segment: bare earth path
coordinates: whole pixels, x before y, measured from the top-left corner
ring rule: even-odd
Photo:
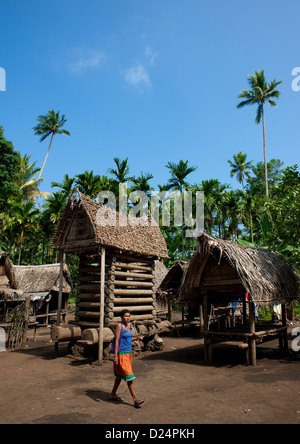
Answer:
[[[216,360],[212,366],[205,366],[203,362],[203,350],[202,341],[198,339],[173,337],[165,338],[165,349],[161,352],[153,353],[149,352],[134,358],[134,371],[137,377],[136,388],[139,395],[147,400],[141,409],[134,408],[125,384],[121,385],[120,394],[126,402],[121,405],[107,401],[113,382],[112,363],[107,360],[101,368],[81,358],[67,355],[66,346],[61,344],[58,358],[54,359],[54,345],[49,342],[49,329],[40,329],[38,333],[38,342],[29,341],[27,350],[0,354],[1,387],[0,424],[32,423],[37,424],[88,424],[92,423],[107,424],[152,424],[277,423],[300,424],[300,358],[299,354],[289,361],[283,361],[277,354],[277,342],[267,344],[268,348],[260,346],[258,356],[258,366],[254,368],[242,365],[242,356],[237,349],[229,346],[217,346],[213,355]]]

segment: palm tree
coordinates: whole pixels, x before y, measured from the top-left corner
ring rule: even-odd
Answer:
[[[15,202],[13,210],[14,214],[13,219],[13,223],[16,227],[20,234],[20,246],[19,251],[18,266],[21,262],[21,257],[23,246],[24,235],[27,230],[32,230],[37,227],[38,223],[38,216],[40,215],[40,211],[36,208],[34,202],[19,203]]]
[[[150,173],[145,173],[141,172],[141,176],[137,177],[133,177],[131,180],[133,185],[132,186],[130,191],[133,192],[137,191],[144,192],[147,196],[149,200],[151,197],[151,191],[153,191],[153,189],[149,183],[150,180],[153,179],[153,175]]]
[[[252,167],[252,162],[254,161],[248,161],[247,163],[247,154],[242,154],[244,153],[240,152],[239,153],[233,156],[234,162],[227,160],[230,165],[232,169],[231,170],[231,177],[235,176],[236,175],[238,182],[242,184],[243,190],[245,193],[245,186],[244,184],[245,180],[245,176],[248,177],[250,176],[250,171],[249,171]]]
[[[195,166],[191,167],[188,166],[188,161],[184,162],[182,159],[178,164],[171,162],[169,162],[166,166],[169,170],[171,174],[171,177],[168,182],[168,190],[178,191],[181,196],[181,200],[183,197],[184,191],[188,189],[190,184],[186,181],[186,177],[198,169]],[[184,239],[184,219],[182,216],[182,259],[183,261],[185,256]]]
[[[43,208],[43,216],[46,216],[47,223],[48,222],[50,221],[53,225],[57,224],[64,209],[66,204],[66,195],[60,192],[55,192],[57,193],[54,193],[46,199]]]
[[[264,158],[265,166],[265,177],[266,195],[269,196],[268,181],[268,173],[266,149],[265,113],[264,105],[267,103],[272,107],[276,107],[276,101],[273,99],[279,99],[281,93],[275,88],[283,82],[275,79],[269,84],[266,82],[264,70],[260,71],[255,71],[255,75],[248,75],[248,82],[251,88],[250,90],[242,90],[238,97],[240,99],[245,99],[237,105],[238,110],[249,105],[257,105],[257,113],[255,123],[258,124],[262,121],[263,127]]]
[[[70,137],[70,132],[64,129],[61,129],[67,121],[64,114],[60,118],[60,111],[56,112],[53,110],[50,111],[48,111],[47,115],[40,115],[37,119],[39,123],[33,129],[35,135],[41,136],[40,143],[50,136],[51,138],[49,146],[45,160],[42,168],[39,175],[39,180],[41,177],[43,172],[49,155],[53,140],[55,134],[62,134]]]
[[[98,175],[94,175],[94,171],[85,171],[84,173],[76,175],[76,186],[78,187],[79,191],[92,199],[96,198],[99,193],[101,190],[101,177]]]
[[[257,200],[256,196],[252,196],[249,194],[244,193],[239,203],[239,204],[241,215],[242,220],[243,220],[246,227],[248,226],[250,234],[251,239],[251,243],[255,243],[254,242],[253,217],[255,213],[257,205]]]
[[[64,197],[68,198],[71,194],[74,188],[75,178],[70,178],[68,174],[67,173],[64,177],[63,182],[61,183],[55,182],[51,182],[51,186],[52,188],[56,187],[62,189],[57,193],[60,193],[64,195]]]
[[[115,168],[117,169],[111,168],[107,171],[115,177],[114,181],[115,180],[118,184],[122,184],[132,179],[128,174],[129,174],[130,168],[128,164],[128,158],[124,159],[126,160],[121,160],[121,159],[117,157],[113,159],[115,163],[117,168]]]
[[[31,164],[30,161],[31,156],[25,154],[23,157],[20,152],[17,152],[18,162],[19,163],[18,172],[14,181],[14,184],[18,187],[20,194],[21,202],[32,201],[39,198],[45,198],[51,193],[47,192],[40,192],[39,187],[43,179],[33,179],[40,170],[40,168],[36,167],[36,162]]]
[[[204,223],[205,229],[209,234],[213,234],[213,229],[215,225],[215,220],[221,212],[220,201],[220,197],[227,187],[227,185],[223,185],[216,179],[211,179],[209,180],[203,180],[199,186],[193,188],[196,192],[196,188],[204,193],[205,212],[204,213]],[[220,233],[220,226],[219,228],[219,235]]]
[[[233,240],[237,238],[239,229],[240,208],[239,203],[239,197],[240,199],[239,193],[241,193],[241,191],[236,192],[232,190],[226,192],[224,197],[224,209],[226,213],[228,222],[229,222],[229,232]]]

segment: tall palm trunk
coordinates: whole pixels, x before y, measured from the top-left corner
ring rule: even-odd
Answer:
[[[20,245],[19,253],[18,262],[19,267],[21,263],[21,257],[23,245],[23,242],[24,233],[23,229],[21,235],[20,240],[20,242],[21,240]]]
[[[53,132],[52,134],[51,140],[50,142],[46,157],[44,163],[40,172],[39,177],[38,179],[40,180],[46,164],[51,148],[53,140],[54,134]]]
[[[265,121],[264,110],[264,106],[262,103],[262,110],[263,128],[263,135],[264,149],[264,153],[265,171],[265,182],[266,192],[266,196],[269,197],[268,177],[268,168],[267,163],[266,144],[266,140]]]
[[[184,233],[184,194],[182,190],[181,191],[181,196],[182,214],[182,224],[181,228],[182,242],[182,259],[184,262],[185,258],[185,250]]]
[[[182,222],[182,259],[184,262],[185,258],[185,249],[184,234],[184,225]]]

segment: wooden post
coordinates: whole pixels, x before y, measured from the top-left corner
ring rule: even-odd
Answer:
[[[242,296],[243,310],[243,325],[246,326],[247,322],[247,311],[246,296],[244,292]]]
[[[249,301],[249,312],[250,328],[250,332],[252,335],[250,338],[250,344],[251,361],[251,365],[256,366],[257,362],[256,355],[256,340],[254,336],[255,334],[256,329],[255,320],[255,308],[254,303]]]
[[[204,358],[206,363],[210,361],[212,358],[212,354],[210,349],[211,345],[211,341],[208,340],[207,333],[209,328],[208,319],[208,296],[207,291],[203,296],[203,308],[204,328]]]
[[[60,250],[60,266],[59,285],[59,294],[58,299],[57,318],[57,326],[60,326],[61,322],[62,299],[63,291],[63,276],[64,256],[64,251],[62,250]],[[56,342],[55,345],[55,351],[56,357],[58,354],[58,342]]]
[[[167,318],[170,323],[172,323],[173,313],[173,300],[171,295],[169,293],[167,297],[168,309],[168,318]]]
[[[202,338],[203,338],[204,324],[204,319],[203,308],[203,304],[202,301],[199,308],[200,324],[200,328],[199,337]]]
[[[105,301],[105,248],[102,248],[101,255],[101,275],[100,296],[100,308],[99,329],[99,348],[98,363],[100,367],[103,363],[103,340],[104,318],[104,313],[105,309],[104,305]]]
[[[284,303],[282,303],[282,326],[286,327],[287,325],[286,308],[286,304]],[[287,330],[285,332],[284,330],[283,337],[284,353],[288,353],[289,349],[288,347],[288,343]]]
[[[61,323],[61,315],[62,305],[63,285],[63,277],[64,255],[64,251],[62,250],[60,250],[60,266],[59,285],[59,295],[58,300],[57,319],[57,325],[58,327]]]
[[[25,301],[24,316],[24,329],[22,339],[21,348],[25,348],[26,344],[28,328],[29,321],[30,305],[31,301],[31,297],[29,296],[27,296]]]

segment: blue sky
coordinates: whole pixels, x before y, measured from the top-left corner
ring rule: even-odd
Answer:
[[[255,109],[251,107],[241,110],[236,109],[239,91],[247,87],[247,75],[264,68],[267,80],[275,79],[284,81],[279,88],[282,94],[276,109],[267,108],[266,121],[268,159],[279,158],[288,166],[299,163],[300,129],[300,93],[292,90],[292,70],[300,65],[299,40],[299,26],[300,6],[299,0],[280,1],[276,0],[218,0],[207,2],[200,0],[74,0],[53,0],[49,2],[17,0],[2,2],[0,23],[0,66],[6,70],[6,92],[0,92],[0,124],[5,128],[5,135],[22,154],[28,153],[41,167],[48,147],[48,140],[41,143],[32,130],[38,116],[53,108],[65,114],[71,137],[56,136],[43,177],[42,191],[50,191],[50,181],[61,181],[66,173],[72,176],[89,169],[103,176],[113,165],[113,157],[129,158],[132,174],[139,175],[142,171],[154,174],[153,186],[167,182],[169,175],[165,165],[170,161],[189,160],[189,164],[198,166],[197,172],[190,176],[190,182],[197,183],[204,179],[216,178],[237,188],[236,180],[230,178],[227,160],[240,151],[248,153],[248,159],[257,162],[263,160],[262,127],[254,125]]]

